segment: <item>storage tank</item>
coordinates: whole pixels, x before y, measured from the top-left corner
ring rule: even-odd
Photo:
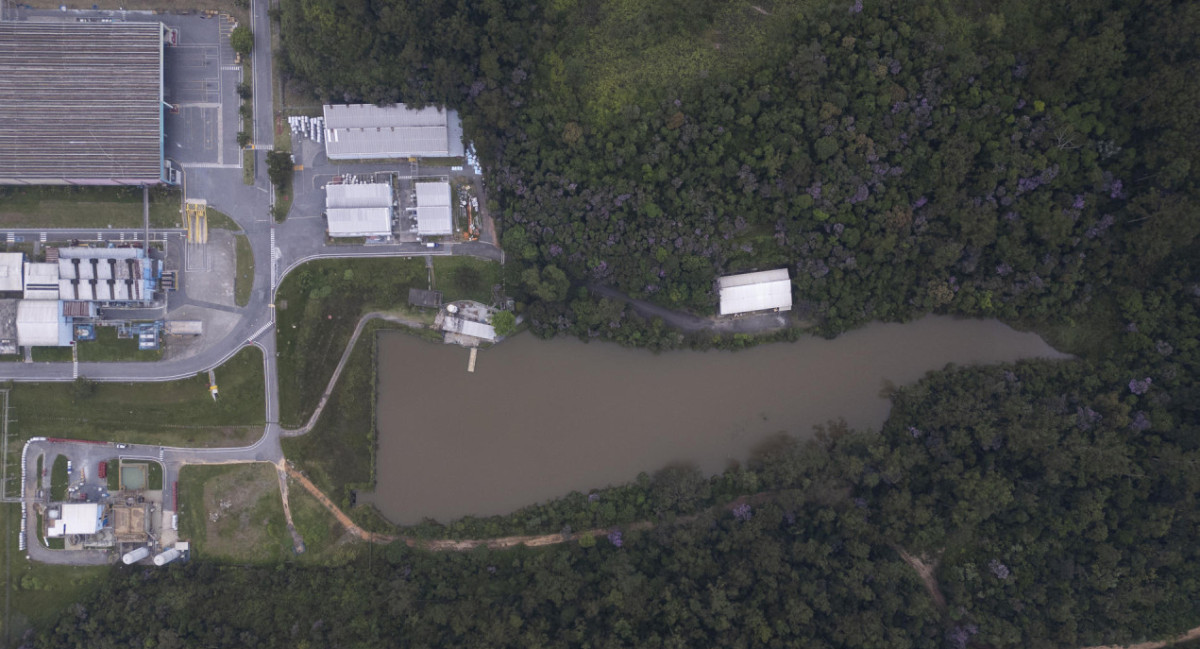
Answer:
[[[173,561],[181,556],[180,551],[173,548],[165,551],[155,556],[153,561],[156,566],[162,566]]]
[[[122,560],[125,565],[129,565],[148,557],[150,554],[150,549],[147,547],[140,547],[123,555]]]

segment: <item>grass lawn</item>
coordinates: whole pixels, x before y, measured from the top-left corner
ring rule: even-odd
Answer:
[[[273,562],[293,556],[291,537],[287,530],[274,465],[261,463],[237,465],[185,466],[180,473],[179,536],[190,539],[194,553],[201,557],[241,563],[252,562]]]
[[[215,371],[222,391],[219,400],[213,402],[207,388],[207,375],[202,373],[185,380],[157,383],[97,383],[84,380],[73,383],[17,384],[11,388],[10,397],[14,431],[21,440],[36,436],[65,436],[82,439],[185,446],[225,446],[246,444],[258,438],[265,420],[264,393],[261,351],[248,346]]]
[[[307,263],[286,277],[276,296],[279,352],[281,425],[297,428],[307,420],[320,397],[361,315],[371,311],[396,311],[413,314],[413,319],[428,320],[428,315],[407,307],[408,288],[428,288],[428,274],[422,259],[370,259],[324,260]],[[435,284],[444,294],[446,300],[473,299],[489,303],[492,285],[500,282],[501,268],[497,263],[466,257],[439,257],[434,259]]]
[[[206,217],[208,229],[222,229],[237,232],[243,229],[229,216],[208,206],[206,209]]]
[[[358,259],[313,261],[301,266],[286,277],[276,296],[279,366],[281,425],[296,428],[307,420],[320,397],[361,315],[369,311],[405,308],[409,287],[428,288],[427,273],[422,259]]]
[[[349,504],[349,489],[357,487],[369,488],[374,478],[373,468],[375,443],[374,426],[375,372],[374,356],[376,331],[390,325],[381,321],[371,321],[360,337],[320,419],[308,435],[281,439],[285,456],[306,471],[311,480],[337,503],[343,507]]]
[[[139,228],[143,226],[142,190],[136,187],[74,187],[43,186],[39,187],[0,187],[0,227],[59,227],[104,228],[112,227]],[[177,190],[161,187],[150,190],[150,218],[152,227],[175,227],[179,222],[180,197]]]
[[[139,350],[137,338],[121,339],[117,337],[117,331],[115,327],[96,327],[96,340],[77,342],[79,362],[139,361],[156,361],[162,359],[162,350]]]
[[[435,289],[443,291],[445,301],[465,299],[473,300],[487,304],[491,303],[492,286],[501,283],[502,269],[498,263],[471,257],[459,256],[434,258],[434,267]]]
[[[152,491],[163,489],[163,466],[157,462],[149,462],[147,482],[147,489]]]
[[[20,524],[20,510],[18,504],[0,503],[0,558],[3,562],[4,596],[3,620],[0,626],[0,643],[8,647],[20,646],[23,633],[31,627],[42,628],[55,621],[67,606],[83,598],[99,586],[105,576],[111,569],[107,566],[78,567],[41,564],[25,560],[23,553],[18,552],[16,542]],[[30,543],[39,542],[31,535]]]
[[[70,347],[34,347],[31,354],[34,362],[72,362],[72,352]]]
[[[255,150],[251,149],[243,149],[242,153],[243,159],[243,181],[245,185],[254,185],[256,173]]]
[[[120,489],[119,466],[119,461],[114,459],[107,461],[106,475],[107,487],[110,493],[118,491]]]
[[[66,496],[70,478],[67,467],[67,457],[63,455],[57,455],[51,469],[50,500],[56,502],[64,500]]]
[[[242,308],[248,304],[253,286],[255,265],[252,248],[247,235],[236,235],[236,249],[235,303]]]
[[[326,565],[340,565],[356,558],[367,546],[349,533],[337,521],[335,517],[308,492],[293,481],[289,487],[289,503],[294,524],[305,543],[305,553],[296,557],[299,562]]]
[[[313,482],[343,508],[349,507],[349,492],[353,489],[372,489],[375,481],[375,384],[376,370],[375,357],[376,339],[380,331],[388,335],[431,335],[438,341],[441,337],[429,331],[409,329],[398,324],[375,320],[367,325],[359,339],[321,417],[310,432],[304,436],[281,439],[285,455],[305,472]]]

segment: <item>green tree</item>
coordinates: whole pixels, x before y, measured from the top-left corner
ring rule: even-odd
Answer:
[[[244,131],[239,131],[237,134],[237,142],[240,147],[246,147],[251,141],[251,136],[248,132]]]
[[[268,176],[273,184],[278,188],[282,189],[287,186],[290,181],[293,169],[290,153],[282,151],[271,151],[267,153]]]
[[[244,57],[249,55],[253,48],[254,42],[253,35],[248,27],[244,26],[238,26],[230,33],[230,44],[233,50]]]
[[[491,319],[491,323],[494,328],[497,335],[502,336],[506,336],[512,333],[515,328],[515,315],[509,311],[500,311],[493,314]]]

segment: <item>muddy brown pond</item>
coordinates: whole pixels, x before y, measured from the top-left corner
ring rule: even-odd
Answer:
[[[891,405],[881,394],[886,383],[905,385],[949,364],[996,363],[1034,357],[1065,358],[1034,334],[1018,332],[998,322],[929,317],[907,324],[874,324],[830,340],[812,338],[736,352],[651,352],[565,338],[545,342],[525,333],[480,353],[475,373],[467,373],[467,349],[429,343],[401,333],[384,334],[379,342],[378,413],[379,440],[376,493],[361,495],[391,520],[408,525],[428,516],[445,522],[466,515],[500,514],[566,494],[631,481],[642,471],[652,472],[674,462],[693,463],[707,473],[721,472],[731,460],[744,461],[754,446],[778,431],[811,436],[814,426],[843,417],[851,427],[879,430]]]

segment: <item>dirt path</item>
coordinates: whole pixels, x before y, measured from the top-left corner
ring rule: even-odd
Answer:
[[[368,532],[359,527],[319,489],[305,476],[289,465],[285,465],[285,470],[288,476],[295,480],[328,509],[345,529],[360,539],[374,543],[389,543],[395,541],[399,537]]]
[[[947,605],[943,594],[940,590],[935,573],[938,563],[937,559],[929,561],[913,556],[898,546],[894,546],[902,559],[915,570],[923,582],[927,590],[938,606],[944,609]]]
[[[523,545],[530,547],[540,547],[575,541],[584,535],[602,536],[608,533],[609,529],[595,529],[567,535],[555,534],[460,540],[446,539],[430,540],[368,532],[359,527],[319,489],[306,477],[288,465],[285,471],[323,504],[348,531],[358,538],[373,543],[388,543],[400,540],[411,546],[433,551],[466,551],[483,546],[489,549],[503,549]],[[931,596],[940,608],[945,608],[946,601],[938,585],[935,573],[938,561],[913,556],[901,548],[895,547],[901,558],[917,572]],[[1084,647],[1080,649],[1161,649],[1177,643],[1200,638],[1200,626],[1172,639],[1140,643],[1133,645],[1107,645]],[[654,523],[647,521],[622,526],[625,530],[634,531],[654,528]],[[766,493],[740,498],[726,505],[727,510],[739,503],[754,500]],[[677,520],[683,523],[696,517],[689,516]]]
[[[294,479],[327,508],[344,528],[359,539],[374,543],[389,543],[399,540],[411,547],[418,547],[433,551],[463,551],[481,547],[492,549],[502,549],[523,545],[531,547],[547,546],[577,540],[584,535],[599,536],[607,534],[609,529],[594,529],[568,535],[556,534],[502,537],[491,539],[470,539],[464,540],[444,539],[430,540],[368,532],[358,526],[319,489],[305,476],[289,465],[286,470],[288,476]],[[642,522],[622,527],[627,530],[642,530],[652,528],[653,524],[649,522]]]
[[[318,420],[329,400],[343,370],[350,357],[361,334],[367,323],[374,319],[378,319],[401,324],[415,328],[425,328],[426,324],[398,315],[380,312],[370,312],[361,317],[323,393],[315,410],[306,423],[300,429],[281,429],[281,437],[294,437],[303,435],[309,432]]]

